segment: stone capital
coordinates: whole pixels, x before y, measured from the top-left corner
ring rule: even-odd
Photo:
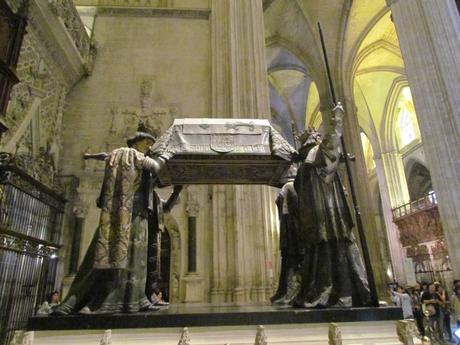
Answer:
[[[189,200],[186,205],[186,210],[187,214],[191,217],[196,217],[198,214],[200,210],[200,206],[197,202],[193,200]]]
[[[187,190],[187,200],[185,206],[186,213],[187,213],[189,217],[196,217],[198,214],[200,210],[200,205],[199,203],[194,196],[197,191],[193,187],[189,186],[188,186],[186,190]]]
[[[76,218],[84,218],[87,216],[88,210],[88,205],[84,202],[80,200],[78,200],[78,201],[74,203],[73,208],[72,210]]]

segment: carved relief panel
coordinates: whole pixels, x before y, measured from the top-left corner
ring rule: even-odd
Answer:
[[[26,10],[28,5],[28,1],[24,1],[18,13],[14,13],[8,4],[5,0],[0,0],[0,116],[5,114],[7,105],[10,98],[11,89],[19,80],[15,72],[15,68],[18,61],[19,54],[25,32],[26,22]],[[0,134],[6,130],[6,126],[2,119]]]
[[[106,141],[109,149],[112,149],[117,146],[123,145],[126,138],[135,132],[140,121],[144,123],[150,133],[158,137],[172,124],[173,120],[177,113],[177,106],[164,104],[161,100],[161,96],[159,95],[155,77],[151,76],[141,78],[139,85],[139,107],[131,107],[118,104],[111,104],[108,110],[110,114],[111,120],[109,135]]]

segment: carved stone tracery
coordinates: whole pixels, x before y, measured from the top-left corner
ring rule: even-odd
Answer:
[[[83,60],[87,60],[90,53],[91,42],[83,23],[74,5],[72,0],[51,0],[49,3],[51,8],[55,15],[59,16],[62,20],[67,30],[72,38],[74,43],[80,54]]]
[[[443,236],[441,221],[437,207],[433,208],[427,209],[396,220],[395,220],[400,232],[400,239],[403,246],[404,247],[441,239]]]
[[[124,144],[124,140],[135,132],[139,122],[143,122],[148,132],[157,137],[164,133],[171,124],[177,112],[177,107],[173,105],[166,105],[161,103],[156,86],[156,82],[153,76],[141,78],[139,89],[139,107],[129,107],[118,104],[111,104],[108,110],[111,117],[111,122],[109,134],[106,140],[108,148],[114,148]]]
[[[49,246],[31,241],[23,239],[13,236],[4,234],[0,234],[0,248],[21,252],[32,254],[40,256],[50,257],[58,253],[58,248]]]
[[[398,227],[402,246],[406,248],[407,257],[412,259],[415,273],[426,273],[435,271],[446,271],[451,270],[449,259],[449,255],[444,239],[442,225],[435,195],[432,192],[425,197],[408,204],[404,205],[393,210],[394,217],[393,221]]]

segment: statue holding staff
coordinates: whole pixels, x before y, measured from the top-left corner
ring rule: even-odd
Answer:
[[[318,132],[311,128],[304,133],[301,137],[302,146],[299,150],[299,158],[301,162],[294,184],[295,189],[298,195],[299,217],[299,224],[301,236],[301,241],[305,251],[301,272],[301,288],[294,301],[294,306],[311,308],[316,307],[341,306],[359,306],[368,305],[370,301],[370,296],[366,272],[352,229],[354,225],[347,202],[343,186],[337,171],[340,155],[339,149],[342,126],[343,109],[340,103],[328,114],[329,122],[324,137]]]

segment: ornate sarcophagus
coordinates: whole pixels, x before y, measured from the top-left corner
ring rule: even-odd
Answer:
[[[290,167],[293,155],[296,151],[271,125],[268,120],[252,119],[224,119],[208,118],[194,119],[176,119],[173,124],[157,142],[152,148],[152,155],[162,155],[170,159],[159,175],[160,185],[166,186],[173,184],[263,184],[278,186],[280,179]]]

